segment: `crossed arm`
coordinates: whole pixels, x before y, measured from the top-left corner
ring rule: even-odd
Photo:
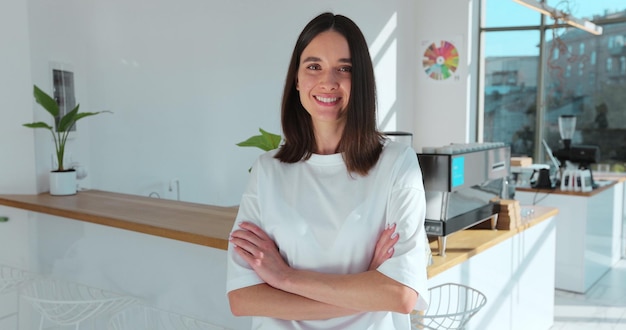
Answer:
[[[409,314],[417,301],[417,293],[412,289],[378,272],[376,268],[393,255],[393,247],[399,239],[399,235],[393,235],[395,226],[385,229],[377,242],[374,255],[367,271],[356,274],[330,274],[293,269],[286,264],[273,241],[262,229],[251,223],[244,222],[231,234],[231,242],[234,246],[234,251],[246,261],[266,283],[230,291],[228,295],[232,313],[238,316],[264,316],[292,320],[301,320],[324,319],[371,311],[391,311]]]

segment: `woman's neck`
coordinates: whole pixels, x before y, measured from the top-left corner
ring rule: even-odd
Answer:
[[[322,155],[334,154],[338,152],[338,147],[341,140],[344,128],[344,125],[316,125],[315,128],[316,149],[315,153]]]

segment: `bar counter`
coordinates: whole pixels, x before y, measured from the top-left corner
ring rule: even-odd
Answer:
[[[600,186],[592,190],[587,192],[567,190],[562,190],[558,187],[554,189],[541,188],[521,187],[516,187],[516,191],[523,192],[528,192],[540,194],[556,194],[574,196],[591,197],[599,194],[607,190],[610,190],[613,186],[626,181],[626,176],[621,175],[606,173],[599,174],[597,173],[593,175],[595,181],[601,184]]]
[[[225,250],[228,244],[228,237],[237,213],[237,207],[224,207],[184,202],[133,195],[94,190],[86,190],[70,196],[53,196],[46,192],[36,195],[0,195],[0,205],[8,206],[51,215],[153,235]]]
[[[542,206],[532,206],[532,215],[522,218],[522,225],[512,230],[469,229],[467,229],[450,235],[447,240],[446,257],[441,257],[437,255],[438,246],[436,241],[429,243],[433,254],[433,262],[428,268],[428,278],[432,278],[441,273],[451,268],[464,262],[474,256],[550,218],[555,216],[559,213],[557,208]]]
[[[229,234],[237,212],[237,207],[225,207],[199,204],[94,190],[85,190],[71,196],[53,196],[47,193],[35,195],[0,195],[0,205],[6,206],[118,228],[210,247],[223,250],[227,248]],[[433,254],[433,264],[428,267],[428,276],[431,278],[455,266],[513,236],[557,214],[557,208],[535,206],[533,215],[523,219],[523,225],[513,230],[489,230],[481,229],[460,231],[449,236],[448,241],[447,255],[443,257],[438,256],[436,242],[430,243]]]
[[[515,198],[523,204],[532,205],[532,204],[559,208],[559,216],[556,222],[556,270],[555,287],[562,290],[579,293],[585,293],[607,272],[620,260],[623,254],[624,203],[626,195],[624,185],[626,177],[608,173],[601,175],[594,173],[594,177],[597,182],[602,183],[600,187],[590,192],[580,192],[564,191],[560,189],[544,189],[536,190],[532,189],[516,188]]]

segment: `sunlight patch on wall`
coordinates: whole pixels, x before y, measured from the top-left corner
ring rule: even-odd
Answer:
[[[394,13],[388,21],[370,46],[370,53],[373,61],[377,85],[378,119],[378,126],[381,131],[392,131],[397,130],[396,112],[393,108],[397,98],[397,39],[394,35],[397,29],[397,13]]]

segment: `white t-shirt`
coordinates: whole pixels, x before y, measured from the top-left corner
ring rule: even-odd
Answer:
[[[427,306],[427,288],[424,221],[425,215],[425,195],[416,153],[406,145],[388,140],[378,162],[365,177],[347,171],[341,154],[327,155],[312,155],[309,160],[291,164],[283,163],[274,157],[276,150],[262,154],[253,166],[250,179],[240,205],[234,228],[242,221],[249,221],[257,224],[274,240],[287,263],[293,268],[338,274],[360,273],[366,271],[372,258],[376,241],[387,224],[395,223],[401,239],[396,243],[393,257],[384,262],[377,270],[383,274],[417,291],[420,295],[415,309],[425,310]],[[408,315],[391,312],[370,312],[325,320],[291,321],[262,317],[253,317],[253,329],[330,329],[387,330],[410,329],[410,319]],[[263,283],[247,263],[236,254],[229,245],[228,258],[227,291]]]

